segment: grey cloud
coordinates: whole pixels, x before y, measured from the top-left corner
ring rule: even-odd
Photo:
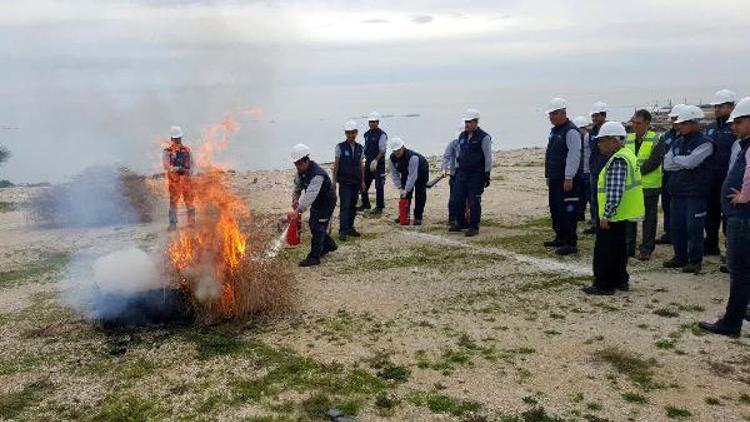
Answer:
[[[415,23],[420,24],[425,24],[430,23],[434,20],[433,16],[427,15],[420,15],[416,16],[413,16],[411,20]]]
[[[372,19],[362,20],[361,23],[366,24],[384,24],[389,22],[389,20],[380,18],[374,18],[376,19]]]

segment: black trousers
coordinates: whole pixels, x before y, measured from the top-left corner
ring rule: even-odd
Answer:
[[[548,181],[549,197],[549,206],[553,229],[555,231],[556,239],[570,246],[577,246],[577,231],[578,214],[580,199],[580,190],[582,186],[580,178],[573,179],[573,189],[569,192],[565,192],[563,186],[564,180],[552,179]]]
[[[704,249],[707,251],[719,249],[719,230],[722,226],[726,235],[726,221],[722,218],[721,199],[722,186],[726,175],[726,171],[718,170],[713,170],[711,176],[709,194],[707,198],[706,211]]]
[[[376,208],[384,209],[385,205],[384,199],[385,167],[384,160],[380,163],[378,165],[375,172],[371,172],[369,167],[372,160],[367,160],[366,162],[364,176],[365,189],[361,195],[362,204],[363,208],[367,209],[371,208],[371,205],[369,195],[369,191],[373,181],[375,182],[376,200]]]
[[[597,230],[594,251],[593,267],[594,279],[594,286],[606,290],[614,290],[617,286],[629,284],[629,275],[627,271],[627,264],[628,260],[626,252],[626,241],[627,221],[622,222],[610,222],[607,230],[601,229]]]
[[[658,192],[649,192],[644,194],[645,215],[642,224],[643,233],[642,236],[642,241],[639,247],[639,251],[644,254],[648,255],[652,254],[655,248],[656,235],[657,231],[659,194]],[[629,222],[627,232],[627,246],[626,248],[628,255],[634,255],[636,250],[637,237],[638,231],[638,222]]]
[[[356,184],[350,184],[338,183],[339,188],[338,188],[340,204],[339,233],[347,235],[354,230],[354,223],[356,215],[356,205],[359,194],[360,186]]]
[[[407,194],[406,198],[410,200],[414,197],[414,218],[418,220],[422,220],[427,198],[427,190],[426,186],[427,182],[427,177],[418,177],[418,178],[412,191]]]
[[[728,243],[728,266],[730,273],[730,295],[727,303],[725,315],[722,322],[730,329],[740,329],[743,323],[743,319],[750,303],[750,219],[733,217],[728,220],[727,229]]]
[[[328,229],[334,208],[321,209],[315,208],[310,208],[309,226],[312,237],[311,244],[311,249],[307,257],[310,259],[319,260],[324,253],[331,251],[335,248],[336,244],[329,234]]]
[[[663,239],[671,241],[671,195],[667,187],[670,175],[670,173],[665,171],[663,174],[662,184],[661,201],[661,205],[663,213],[663,228],[664,232]]]

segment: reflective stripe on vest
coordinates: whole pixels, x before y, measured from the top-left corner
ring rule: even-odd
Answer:
[[[645,215],[644,197],[640,171],[635,154],[628,148],[621,148],[612,155],[599,175],[597,187],[599,208],[598,213],[601,219],[604,215],[605,205],[607,201],[606,194],[606,175],[613,160],[620,158],[624,159],[627,165],[627,174],[625,184],[625,189],[619,205],[615,213],[609,220],[613,222],[640,219]]]
[[[637,155],[637,160],[639,168],[650,158],[655,144],[657,143],[657,136],[655,132],[649,130],[644,137],[643,141]],[[657,189],[662,187],[662,167],[660,164],[659,167],[653,171],[645,175],[642,175],[642,184],[644,189]],[[625,146],[635,153],[636,147],[636,135],[633,133],[627,135],[625,143]]]

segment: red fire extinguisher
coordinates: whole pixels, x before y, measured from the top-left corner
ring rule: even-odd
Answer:
[[[292,247],[300,245],[301,239],[302,221],[302,217],[301,213],[294,211],[290,211],[287,215],[288,228],[286,234],[286,241],[288,245]]]
[[[409,225],[410,221],[409,215],[410,207],[410,200],[406,198],[402,198],[399,202],[399,215],[400,225]]]

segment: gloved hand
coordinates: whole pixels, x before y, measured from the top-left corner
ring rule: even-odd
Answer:
[[[490,184],[490,172],[486,172],[485,174],[484,181],[484,187],[487,188]]]
[[[376,160],[374,160],[370,163],[369,168],[369,169],[371,173],[375,173],[377,169],[378,161]]]
[[[400,192],[400,198],[406,198],[407,194],[405,190],[403,189],[401,189]]]

